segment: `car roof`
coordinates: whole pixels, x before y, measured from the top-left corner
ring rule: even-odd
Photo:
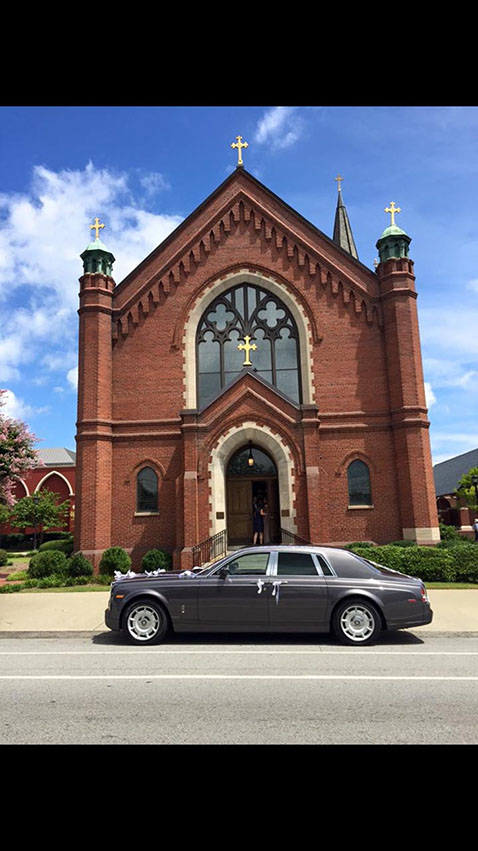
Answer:
[[[340,547],[308,545],[281,545],[269,544],[271,545],[253,546],[241,548],[234,552],[229,552],[227,556],[233,556],[240,553],[242,554],[246,552],[260,552],[283,551],[285,552],[296,551],[308,553],[327,553],[340,551],[347,552],[351,552]]]

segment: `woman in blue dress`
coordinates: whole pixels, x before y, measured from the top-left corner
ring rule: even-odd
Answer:
[[[259,536],[259,544],[263,545],[264,529],[264,504],[262,500],[254,498],[253,503],[253,545],[256,545],[258,536]]]

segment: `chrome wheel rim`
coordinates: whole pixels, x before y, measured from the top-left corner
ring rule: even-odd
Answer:
[[[342,614],[340,620],[341,629],[348,638],[355,642],[362,642],[370,638],[374,631],[375,627],[375,619],[371,611],[364,606],[354,605],[347,608]]]
[[[127,624],[130,635],[139,641],[146,641],[156,636],[160,627],[160,619],[158,613],[153,607],[145,605],[141,605],[132,610],[128,617]]]

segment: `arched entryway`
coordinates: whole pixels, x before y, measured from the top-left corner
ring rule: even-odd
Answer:
[[[272,543],[280,541],[280,513],[278,475],[276,464],[271,456],[264,449],[254,445],[251,440],[232,455],[226,467],[226,496],[228,541],[228,545],[241,545],[253,543],[253,525],[254,501],[264,505],[265,509],[263,543]]]

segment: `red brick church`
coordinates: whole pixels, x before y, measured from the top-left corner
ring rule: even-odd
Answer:
[[[439,538],[418,326],[413,262],[408,255],[410,237],[394,223],[395,205],[388,207],[392,221],[377,242],[380,261],[374,272],[359,261],[338,178],[338,200],[332,240],[252,176],[241,164],[189,217],[118,285],[111,276],[114,258],[98,236],[100,226],[96,219],[96,238],[83,253],[84,273],[80,279],[80,308],[75,547],[97,564],[105,548],[117,544],[130,552],[135,567],[150,548],[165,548],[174,554],[174,567],[190,568],[196,560],[197,545],[212,538],[228,546],[252,543],[252,499],[260,495],[268,504],[268,540],[340,544],[364,539],[382,543],[404,538],[431,545]]]

